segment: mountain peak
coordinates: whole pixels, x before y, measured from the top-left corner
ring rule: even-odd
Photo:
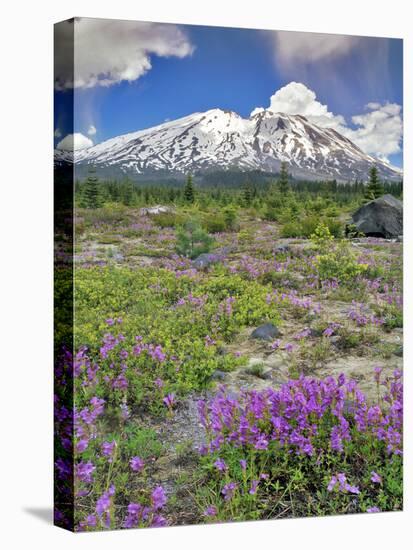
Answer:
[[[260,170],[277,173],[283,160],[288,163],[290,173],[300,179],[335,179],[342,182],[367,178],[372,164],[377,165],[380,176],[385,179],[398,179],[401,173],[380,160],[374,159],[334,129],[319,127],[302,115],[288,115],[284,113],[276,113],[266,109],[244,118],[233,110],[214,108],[207,111],[194,113],[172,121],[165,122],[154,127],[113,138],[89,148],[71,154],[61,151],[56,152],[55,163],[74,162],[78,173],[84,172],[90,164],[95,165],[100,174],[107,174],[109,178],[126,176],[136,178],[149,175],[159,177],[182,176],[189,171],[201,173],[210,170]]]

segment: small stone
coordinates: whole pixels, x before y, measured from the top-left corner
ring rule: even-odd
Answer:
[[[399,346],[397,346],[393,352],[394,355],[398,357],[403,357],[403,346],[401,345]]]
[[[280,245],[275,248],[275,254],[281,253],[284,254],[288,253],[290,251],[290,247],[286,245]]]
[[[211,378],[213,380],[224,380],[226,376],[226,374],[225,372],[218,369],[212,373]]]
[[[254,330],[251,334],[251,338],[255,339],[259,339],[269,341],[273,340],[278,337],[283,336],[279,330],[276,326],[271,323],[266,323],[261,325]]]
[[[221,262],[224,258],[223,254],[203,253],[198,256],[194,261],[193,259],[193,266],[197,269],[205,269],[209,267],[210,265]]]

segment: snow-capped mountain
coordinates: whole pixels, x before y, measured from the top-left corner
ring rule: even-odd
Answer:
[[[402,176],[400,171],[366,154],[351,141],[333,129],[322,128],[310,122],[303,115],[288,115],[265,110],[245,119],[233,111],[213,109],[208,111],[194,114],[147,129],[113,138],[91,147],[73,153],[55,150],[55,163],[75,162],[77,175],[85,175],[87,167],[93,163],[100,175],[105,174],[109,177],[127,176],[134,178],[152,175],[165,176],[201,173],[208,170],[221,170],[236,169],[244,171],[261,170],[268,172],[278,172],[282,161],[286,161],[291,174],[298,178],[350,180],[367,179],[372,163],[377,165],[380,177],[384,179],[398,179]]]

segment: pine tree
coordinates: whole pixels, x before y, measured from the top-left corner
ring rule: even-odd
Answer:
[[[124,205],[129,206],[131,205],[133,197],[134,187],[133,189],[133,184],[130,180],[126,180],[123,185],[121,190],[122,196],[122,201]]]
[[[376,199],[384,194],[384,189],[378,177],[377,166],[373,165],[370,171],[370,176],[369,181],[365,190],[365,200],[370,201]]]
[[[281,193],[286,194],[289,188],[289,183],[288,174],[287,163],[282,161],[281,166],[280,173],[278,182],[278,186]]]
[[[96,175],[96,171],[93,166],[88,169],[88,176],[85,183],[84,196],[84,203],[86,208],[94,209],[99,207],[100,203],[99,181]]]
[[[195,193],[191,174],[189,174],[187,178],[186,183],[184,189],[184,198],[186,202],[190,203],[194,203],[195,197]]]
[[[251,184],[249,180],[247,180],[244,185],[243,194],[242,199],[243,197],[243,202],[246,206],[250,206],[253,198],[253,190]]]

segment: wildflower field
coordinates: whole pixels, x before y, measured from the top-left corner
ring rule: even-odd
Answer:
[[[333,195],[317,196],[289,190],[279,202],[238,196],[235,191],[215,197],[210,193],[178,197],[166,190],[160,198],[168,210],[152,214],[141,208],[161,201],[149,195],[126,201],[107,196],[94,209],[79,202],[76,209],[74,255],[74,350],[65,346],[65,319],[57,317],[56,410],[56,469],[59,488],[55,521],[81,531],[402,510],[402,428],[403,406],[402,357],[402,242],[344,234],[344,223],[361,199],[358,195],[341,201]],[[56,271],[57,301],[67,300],[67,264]],[[74,512],[68,504],[72,494],[75,503]],[[70,404],[73,383],[74,417]],[[60,254],[65,255],[63,239]]]

